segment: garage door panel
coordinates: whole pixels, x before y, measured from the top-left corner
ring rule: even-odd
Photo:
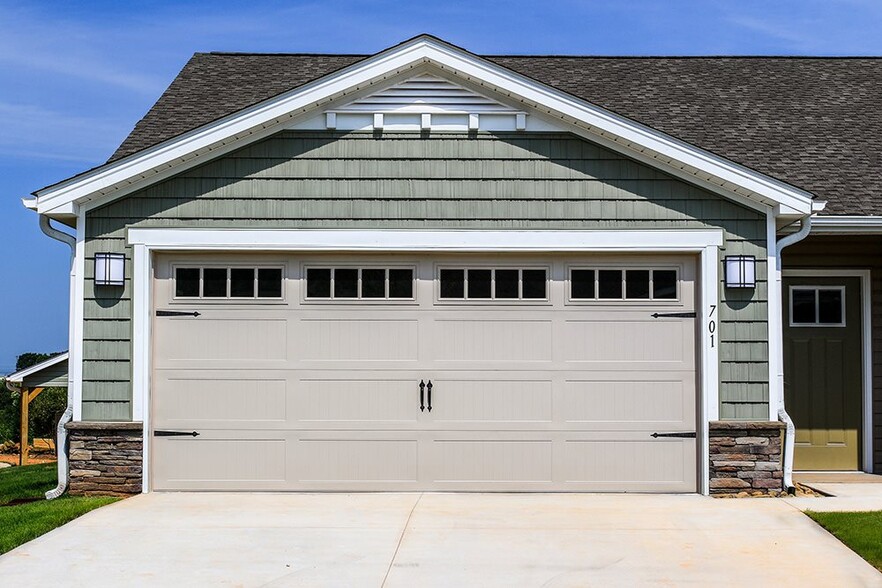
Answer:
[[[334,489],[357,488],[363,484],[392,483],[416,483],[418,479],[419,451],[418,442],[415,437],[385,436],[348,435],[339,433],[322,436],[301,436],[297,442],[295,452],[294,475],[299,483],[308,486],[318,484]]]
[[[415,319],[374,319],[349,317],[333,319],[329,318],[305,319],[298,322],[298,356],[305,361],[320,362],[361,361],[416,361],[419,356],[419,321]]]
[[[644,491],[661,487],[669,491],[694,491],[696,483],[696,460],[695,439],[575,439],[571,438],[563,442],[563,467],[565,482],[597,490],[614,488],[626,491]]]
[[[553,384],[551,379],[488,379],[484,378],[454,379],[442,377],[433,379],[433,422],[442,426],[451,426],[457,424],[508,423],[523,426],[527,423],[550,423],[553,419]]]
[[[497,484],[552,482],[553,460],[553,442],[549,439],[514,439],[482,438],[478,436],[471,438],[447,439],[434,439],[431,449],[432,469],[432,481],[441,484],[454,483],[463,488],[487,489]]]
[[[255,361],[284,361],[288,357],[287,326],[285,319],[230,319],[205,317],[201,316],[197,318],[169,319],[159,324],[155,330],[155,345],[164,351],[158,358],[156,367],[178,367],[188,362],[228,362],[229,367],[246,366]]]
[[[416,375],[400,378],[379,378],[374,372],[363,375],[346,373],[347,377],[342,377],[339,371],[335,377],[330,375],[323,377],[318,376],[301,378],[297,383],[293,399],[292,417],[303,427],[356,427],[365,428],[415,426],[419,417],[418,404],[418,389]]]
[[[248,432],[245,438],[232,438],[225,432],[216,437],[210,432],[202,432],[199,437],[160,437],[153,440],[153,458],[156,489],[257,489],[264,490],[283,489],[288,487],[287,472],[287,441],[285,435]]]
[[[528,320],[508,319],[486,320],[470,318],[468,319],[438,319],[435,323],[431,340],[432,348],[431,356],[439,362],[524,362],[532,364],[542,362],[550,362],[552,358],[553,324],[551,320]]]
[[[694,319],[658,319],[636,320],[566,320],[563,337],[566,361],[570,363],[593,364],[596,369],[611,369],[600,366],[615,364],[627,364],[629,370],[641,370],[674,369],[679,370],[694,369],[692,342],[694,338]]]
[[[155,384],[154,419],[157,427],[177,427],[188,425],[198,428],[224,428],[262,425],[269,427],[277,427],[287,421],[288,411],[288,382],[284,379],[266,379],[264,375],[248,378],[213,377],[207,375],[200,377],[159,377]]]
[[[567,423],[576,424],[583,428],[587,426],[595,430],[602,428],[623,428],[645,430],[654,430],[660,427],[674,428],[678,430],[694,430],[695,416],[695,389],[691,380],[692,373],[687,373],[680,377],[667,379],[648,377],[638,379],[618,374],[610,374],[614,379],[569,379],[564,382],[562,398],[562,416]]]

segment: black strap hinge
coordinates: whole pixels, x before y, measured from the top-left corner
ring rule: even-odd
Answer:
[[[156,310],[156,316],[160,317],[183,316],[190,316],[197,317],[201,314],[197,311],[183,311],[161,310]]]
[[[154,431],[153,436],[164,437],[190,436],[195,437],[201,435],[197,431],[193,431],[189,432],[183,431],[156,430],[155,430]]]
[[[677,432],[661,433],[655,432],[651,434],[651,437],[656,438],[696,438],[696,432]]]
[[[651,318],[696,318],[697,316],[696,312],[685,312],[663,313],[653,313]]]

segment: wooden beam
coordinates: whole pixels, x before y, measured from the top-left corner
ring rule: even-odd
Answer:
[[[45,389],[41,387],[30,389],[22,386],[21,391],[21,412],[20,435],[20,465],[27,465],[29,456],[29,445],[28,441],[29,433],[29,404]]]
[[[28,396],[28,403],[33,402],[33,401],[40,393],[44,391],[45,388],[41,387],[37,388],[35,388],[31,390],[30,394]]]
[[[21,405],[20,410],[21,414],[20,427],[20,459],[19,466],[27,465],[28,459],[28,437],[29,433],[28,428],[29,414],[29,394],[30,390],[22,385],[21,392]]]

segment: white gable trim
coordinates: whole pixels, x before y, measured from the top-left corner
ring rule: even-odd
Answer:
[[[148,149],[37,192],[37,211],[42,214],[76,213],[76,208],[91,201],[93,206],[178,172],[199,156],[210,153],[215,156],[239,147],[244,140],[254,141],[274,133],[297,117],[404,72],[430,64],[444,71],[499,93],[560,121],[572,124],[620,146],[623,151],[640,153],[729,193],[740,194],[786,214],[805,215],[811,212],[811,195],[803,191],[528,78],[431,37],[421,36],[279,96],[243,110]]]

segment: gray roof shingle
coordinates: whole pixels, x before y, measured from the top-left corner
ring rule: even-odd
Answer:
[[[726,57],[632,57],[486,56],[491,61],[729,159],[815,194],[817,198],[828,200],[826,214],[882,215],[882,174],[879,167],[882,150],[882,58]],[[309,82],[367,57],[358,55],[196,53],[109,160],[124,157]]]

